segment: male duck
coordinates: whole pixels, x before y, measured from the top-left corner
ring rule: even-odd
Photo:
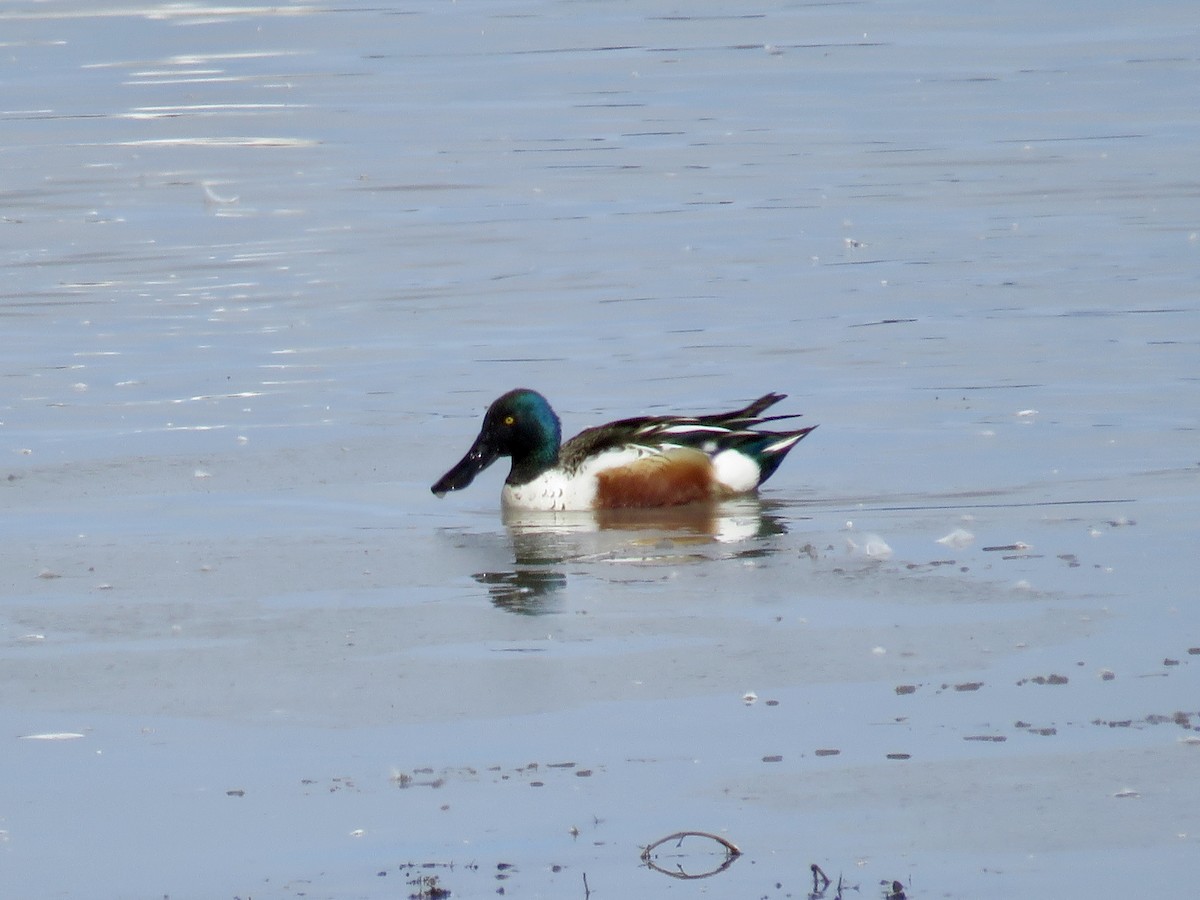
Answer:
[[[562,444],[560,420],[542,395],[530,389],[515,389],[495,400],[487,410],[480,434],[462,460],[431,487],[436,496],[467,487],[475,477],[500,456],[511,456],[512,466],[501,494],[507,508],[537,511],[586,510],[673,506],[751,493],[775,471],[789,451],[817,426],[782,432],[753,430],[762,423],[797,417],[793,415],[763,417],[761,413],[787,396],[771,392],[738,411],[700,416],[660,416],[631,418],[588,429]]]

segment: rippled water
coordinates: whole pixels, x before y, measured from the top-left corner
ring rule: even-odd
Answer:
[[[691,4],[501,1],[395,5],[9,4],[0,10],[1,489],[0,728],[10,779],[0,790],[0,867],[14,897],[406,897],[434,875],[453,896],[799,896],[812,888],[811,863],[869,894],[896,878],[912,898],[1180,894],[1191,881],[1198,837],[1200,612],[1195,595],[1200,262],[1196,10],[1187,3],[1016,5],[978,12],[945,3]],[[727,409],[774,389],[819,429],[795,451],[762,495],[706,515],[503,520],[500,467],[439,502],[427,488],[467,447],[489,400],[517,384],[546,392],[571,431],[630,414]],[[711,879],[678,881],[641,864],[641,847],[684,829],[721,833],[744,853]],[[703,843],[658,849],[660,868],[711,872],[723,857]]]

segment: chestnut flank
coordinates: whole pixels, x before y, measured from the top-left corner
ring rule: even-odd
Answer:
[[[597,473],[598,487],[594,506],[598,509],[609,509],[674,506],[715,499],[719,491],[715,483],[712,464],[706,455],[698,451],[683,448],[646,457],[628,465]]]

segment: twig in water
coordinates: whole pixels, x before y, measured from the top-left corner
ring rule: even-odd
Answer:
[[[813,894],[820,894],[830,885],[831,881],[828,877],[818,865],[814,863],[810,867],[813,877]]]
[[[649,868],[672,877],[690,880],[711,877],[724,871],[741,855],[741,850],[729,841],[716,834],[698,831],[680,831],[655,841],[643,848],[641,859]],[[686,837],[703,837],[718,843],[725,851],[723,860],[718,866],[710,871],[694,874],[687,873],[677,862],[675,871],[661,867],[655,858],[654,850],[667,842],[677,841],[676,847],[680,846]]]
[[[648,861],[653,850],[665,843],[676,840],[681,844],[683,839],[689,836],[704,837],[721,844],[726,850],[728,857],[735,857],[740,856],[742,851],[735,845],[726,839],[718,835],[706,832],[696,831],[681,831],[669,835],[651,843],[644,848],[640,858],[644,861]]]

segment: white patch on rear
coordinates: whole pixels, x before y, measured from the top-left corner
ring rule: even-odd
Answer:
[[[724,450],[711,458],[717,482],[733,493],[748,493],[757,488],[761,475],[759,467],[753,459],[736,450]]]

